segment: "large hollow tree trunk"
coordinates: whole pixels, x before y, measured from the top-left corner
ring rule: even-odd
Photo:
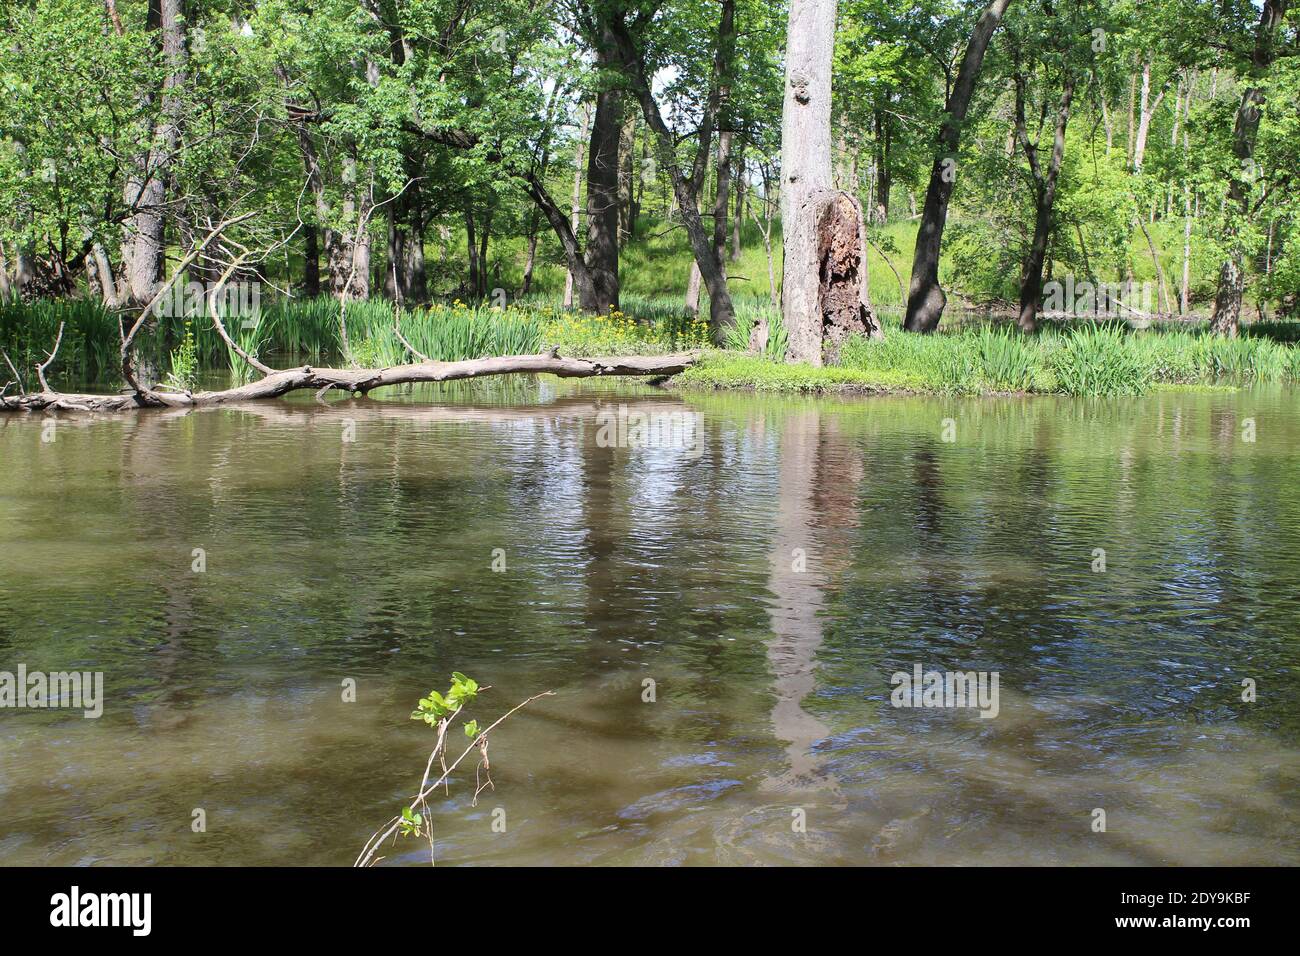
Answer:
[[[1257,29],[1251,60],[1251,81],[1245,90],[1235,118],[1232,148],[1240,167],[1231,177],[1228,192],[1228,223],[1223,232],[1228,254],[1221,267],[1210,328],[1216,333],[1232,337],[1238,334],[1241,308],[1245,285],[1245,255],[1238,220],[1249,215],[1249,185],[1243,181],[1254,164],[1254,154],[1265,96],[1261,81],[1276,58],[1275,37],[1290,0],[1265,0]]]
[[[941,124],[916,243],[904,327],[910,331],[931,332],[939,325],[947,297],[939,284],[938,271],[942,240],[955,174],[955,167],[961,132],[989,42],[1000,24],[1010,0],[992,0],[977,22],[966,48],[954,86],[946,104],[946,117]]]
[[[852,195],[832,189],[831,110],[831,72],[836,11],[836,0],[794,0],[790,9],[787,38],[786,77],[782,125],[781,202],[784,243],[782,314],[787,336],[786,360],[816,365],[837,361],[840,345],[853,332],[880,336],[880,328],[870,310],[864,222],[860,205]],[[766,335],[751,330],[751,347],[766,348]]]

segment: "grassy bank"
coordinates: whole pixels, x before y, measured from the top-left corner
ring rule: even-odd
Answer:
[[[704,319],[684,316],[678,303],[629,296],[625,310],[593,317],[565,311],[540,299],[512,304],[504,309],[456,302],[400,311],[402,335],[421,353],[441,361],[538,352],[553,345],[572,356],[664,353],[707,346],[708,336]],[[52,376],[60,381],[116,383],[118,378],[119,314],[89,300],[0,302],[0,347],[26,373],[49,352],[61,324],[65,330]],[[338,301],[328,297],[303,301],[283,300],[263,306],[256,320],[224,319],[224,324],[243,349],[273,365],[304,361],[320,364],[345,360]],[[138,339],[142,361],[165,374],[190,359],[197,369],[240,370],[243,364],[226,346],[206,315],[191,317],[158,317],[156,326]],[[395,333],[393,304],[376,299],[349,303],[346,314],[347,351],[358,366],[386,366],[412,360]],[[189,359],[176,355],[189,335]],[[742,321],[747,322],[747,309],[741,308]]]
[[[885,341],[852,340],[844,347],[840,366],[822,369],[783,363],[784,337],[777,314],[764,302],[738,303],[738,325],[728,334],[726,351],[708,351],[701,363],[675,379],[676,385],[791,392],[890,391],[968,394],[1047,393],[1078,395],[1136,395],[1155,388],[1300,381],[1300,323],[1272,322],[1246,326],[1240,339],[1226,340],[1186,326],[1159,326],[1137,331],[1121,324],[1046,324],[1036,335],[1024,336],[1011,326],[983,324],[926,336],[903,333],[887,315]],[[649,354],[708,347],[704,318],[685,316],[676,298],[627,295],[622,310],[592,317],[566,311],[541,297],[498,308],[454,302],[400,311],[402,333],[418,351],[440,361],[537,352],[553,346],[570,356]],[[59,382],[117,384],[118,315],[91,301],[0,303],[0,346],[25,371],[44,358],[61,322],[66,327],[54,374]],[[346,363],[337,300],[323,298],[305,301],[283,300],[265,306],[255,322],[227,321],[242,347],[273,365]],[[144,340],[143,358],[160,379],[171,373],[181,381],[203,369],[244,371],[205,316],[191,319],[164,317]],[[375,299],[347,306],[347,353],[356,364],[373,368],[412,360],[395,333],[393,304]],[[767,356],[743,355],[755,311],[766,313],[773,331]]]
[[[1203,331],[1161,327],[1138,331],[1121,326],[1049,326],[1030,337],[1002,325],[927,336],[912,335],[888,326],[883,343],[856,339],[847,344],[838,367],[815,368],[726,352],[712,353],[673,380],[674,385],[787,392],[913,392],[965,394],[1050,393],[1083,396],[1139,395],[1156,388],[1300,381],[1300,347],[1295,341],[1300,324],[1260,323],[1238,339],[1223,339]]]

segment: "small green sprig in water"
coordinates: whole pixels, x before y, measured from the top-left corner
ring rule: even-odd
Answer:
[[[417,709],[410,714],[412,720],[422,720],[431,726],[435,726],[443,720],[452,716],[476,697],[480,685],[475,681],[458,672],[453,672],[451,685],[445,696],[435,690],[418,702]]]
[[[372,835],[354,864],[362,867],[371,865],[381,859],[376,854],[387,840],[408,836],[424,837],[429,841],[430,863],[434,862],[432,817],[427,798],[440,787],[446,790],[449,777],[467,756],[477,751],[480,760],[475,770],[475,786],[471,803],[476,806],[479,795],[486,789],[494,790],[488,757],[489,735],[501,724],[524,706],[542,697],[554,695],[551,690],[526,699],[485,727],[480,727],[478,720],[466,720],[461,727],[469,743],[459,757],[448,762],[448,732],[455,717],[483,691],[490,689],[459,672],[453,672],[450,686],[445,693],[433,691],[419,701],[409,719],[422,721],[436,730],[436,741],[430,754],[416,795],[386,826]],[[435,765],[441,767],[441,774],[432,779]]]

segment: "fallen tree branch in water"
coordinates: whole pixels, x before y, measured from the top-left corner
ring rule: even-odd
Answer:
[[[656,356],[629,356],[594,358],[561,357],[556,349],[541,354],[492,357],[452,362],[430,361],[372,369],[335,369],[306,366],[284,370],[271,370],[259,380],[225,390],[188,393],[163,393],[149,388],[114,395],[62,393],[45,388],[41,391],[0,398],[0,409],[34,411],[50,409],[111,412],[148,408],[179,408],[228,404],[279,397],[294,391],[310,389],[319,393],[333,388],[362,396],[375,389],[395,385],[439,382],[511,374],[550,374],[570,378],[609,376],[656,376],[677,374],[694,363],[699,353],[693,352]]]

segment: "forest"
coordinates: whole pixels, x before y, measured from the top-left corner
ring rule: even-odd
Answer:
[[[868,385],[1061,391],[1090,362],[1126,389],[1243,369],[1258,378],[1294,378],[1300,369],[1291,348],[1300,269],[1291,181],[1300,165],[1300,41],[1286,0],[1066,0],[1059,2],[652,0],[361,0],[16,0],[0,16],[0,330],[10,387],[31,394],[46,369],[65,380],[193,389],[203,368],[265,373],[270,355],[335,356],[350,368],[538,353],[644,355],[710,350],[691,375],[708,382]],[[963,330],[938,347],[910,335]],[[782,361],[843,371],[783,373]],[[130,350],[147,382],[118,367]],[[1136,327],[1170,331],[1171,337],[1121,335]]]

